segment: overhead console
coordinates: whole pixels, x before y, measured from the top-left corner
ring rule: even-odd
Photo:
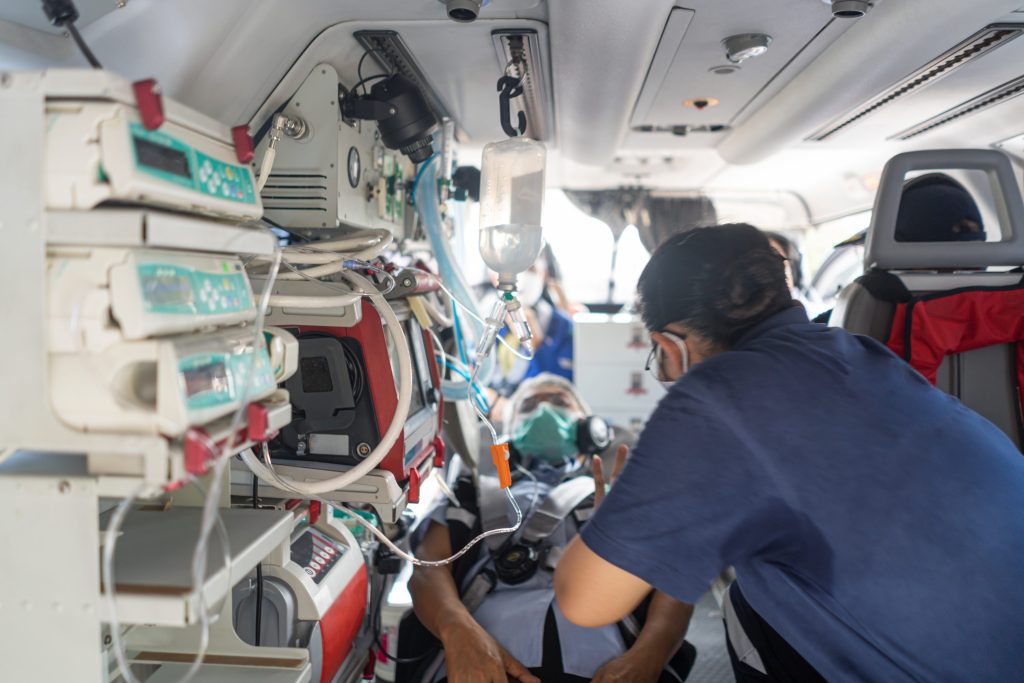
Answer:
[[[735,128],[717,148],[727,163],[752,164],[786,147],[799,142],[857,144],[927,140],[927,135],[1009,99],[1020,92],[1020,64],[1024,43],[1018,39],[1021,26],[1012,18],[1020,3],[1014,0],[967,4],[950,0],[904,0],[881,2],[755,113],[757,118]]]

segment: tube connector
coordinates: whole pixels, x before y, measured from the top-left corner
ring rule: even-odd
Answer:
[[[297,140],[301,140],[308,136],[309,132],[309,128],[304,119],[294,117],[290,117],[282,113],[279,113],[274,116],[269,133],[269,140],[268,147],[272,149],[276,149],[277,145],[284,136]]]
[[[507,310],[506,307],[507,303],[504,297],[499,297],[492,308],[490,313],[486,319],[484,330],[478,342],[475,358],[475,366],[474,370],[480,366],[485,358],[491,351],[496,341],[498,333],[503,325]]]
[[[521,302],[512,294],[510,293],[505,296],[506,302],[506,307],[512,332],[516,335],[521,344],[529,347],[533,338],[533,334],[528,322],[523,313]]]

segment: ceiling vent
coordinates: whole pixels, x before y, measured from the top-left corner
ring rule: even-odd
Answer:
[[[548,82],[548,70],[542,60],[542,53],[540,41],[536,30],[510,29],[492,31],[492,39],[500,69],[509,75],[522,79],[523,95],[510,100],[512,111],[512,120],[516,120],[517,112],[522,111],[526,115],[527,127],[525,135],[535,140],[546,141],[552,137],[552,123],[553,118],[551,88]]]
[[[851,125],[875,113],[908,95],[913,94],[935,83],[986,54],[1020,36],[1024,31],[1024,24],[997,24],[989,26],[859,107],[811,135],[807,140],[814,141],[824,141]]]
[[[439,121],[448,118],[455,121],[436,90],[430,82],[402,38],[397,32],[389,30],[362,30],[354,33],[354,37],[364,49],[368,51],[381,68],[390,74],[400,74],[413,82],[423,95],[428,105]],[[462,141],[466,138],[456,120],[456,138]]]
[[[965,116],[976,113],[997,105],[1024,94],[1024,76],[1021,76],[961,104],[947,111],[897,134],[889,139],[906,141],[914,138],[956,121]]]
[[[722,133],[730,130],[730,126],[725,124],[691,125],[648,125],[633,126],[632,131],[636,133],[670,133],[674,135],[682,137],[694,133]]]

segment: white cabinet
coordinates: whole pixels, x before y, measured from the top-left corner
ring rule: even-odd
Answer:
[[[651,341],[639,317],[626,314],[608,315],[587,313],[575,316],[574,342],[575,382],[595,413],[620,425],[636,429],[645,422],[666,391],[644,367],[651,348]]]

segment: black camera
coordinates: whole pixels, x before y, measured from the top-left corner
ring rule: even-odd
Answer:
[[[371,87],[368,94],[358,95],[353,91],[342,94],[340,101],[342,116],[348,119],[372,120],[377,122],[382,141],[387,148],[399,150],[415,163],[421,163],[432,155],[433,131],[439,123],[436,116],[415,84],[404,76],[397,74],[379,81]]]

